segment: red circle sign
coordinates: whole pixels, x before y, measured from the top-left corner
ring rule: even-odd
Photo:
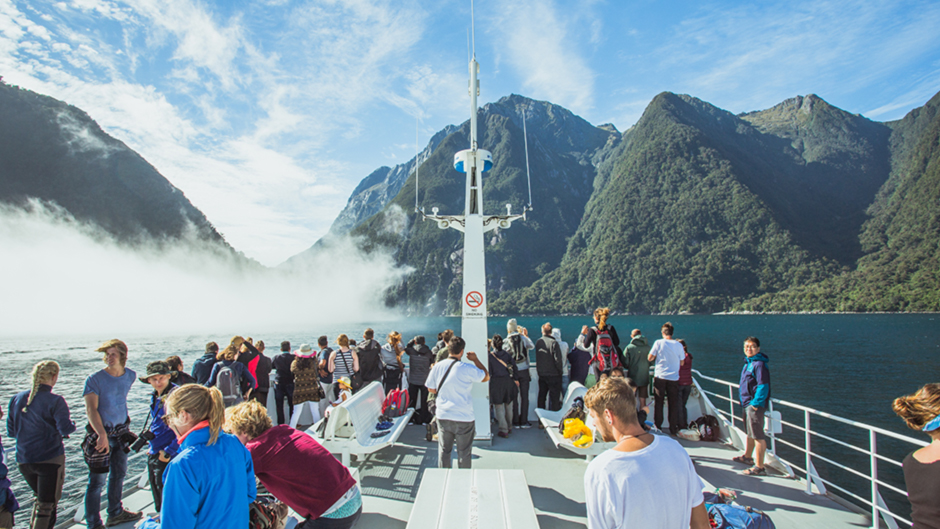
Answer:
[[[466,304],[472,308],[477,308],[481,306],[483,302],[483,296],[480,292],[474,291],[470,291],[465,298]]]

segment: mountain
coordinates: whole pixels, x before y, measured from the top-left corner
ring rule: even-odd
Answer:
[[[940,311],[940,173],[940,92],[924,106],[913,110],[901,120],[888,124],[893,129],[889,141],[891,173],[867,211],[870,218],[865,222],[859,238],[864,253],[854,269],[823,281],[761,296],[737,305],[738,310],[769,311],[820,310],[827,311]]]
[[[333,222],[327,234],[310,248],[288,259],[281,267],[297,267],[309,262],[328,245],[328,241],[346,235],[370,217],[383,209],[399,192],[410,174],[414,171],[416,160],[423,164],[445,138],[457,131],[457,126],[449,125],[433,136],[424,150],[407,162],[390,168],[386,166],[376,169],[359,183],[350,196],[345,207]]]
[[[199,241],[225,253],[235,253],[208,220],[186,197],[143,158],[124,144],[108,135],[84,111],[56,99],[3,83],[0,77],[0,203],[23,207],[36,200],[57,205],[77,219],[100,227],[116,239],[129,244],[151,241],[169,241],[183,239]]]
[[[484,106],[478,116],[480,147],[492,151],[494,166],[483,178],[484,214],[500,214],[508,203],[519,213],[528,202],[522,114],[526,114],[532,183],[532,199],[535,211],[527,222],[517,222],[508,230],[496,230],[487,234],[487,287],[490,295],[528,285],[558,266],[565,251],[567,240],[574,232],[593,188],[596,172],[592,159],[606,146],[620,138],[616,129],[595,127],[562,107],[512,94]],[[387,292],[387,301],[416,314],[449,314],[459,307],[462,273],[462,236],[456,231],[438,229],[435,223],[414,220],[415,177],[412,172],[398,194],[382,210],[351,231],[352,236],[361,238],[366,252],[381,247],[392,249],[397,265],[414,269],[403,283]],[[462,214],[464,204],[464,176],[452,167],[453,154],[469,147],[469,120],[447,136],[420,167],[419,204],[428,211],[437,206],[442,214]]]

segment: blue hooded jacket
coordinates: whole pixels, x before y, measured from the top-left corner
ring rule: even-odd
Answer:
[[[256,486],[253,463],[250,453],[235,436],[220,431],[216,444],[207,445],[210,434],[209,427],[197,427],[181,442],[181,451],[167,466],[164,476],[163,504],[160,524],[148,522],[141,527],[167,529],[191,529],[209,527],[216,529],[244,529],[249,524],[249,504],[256,499]]]
[[[758,353],[752,357],[746,357],[746,362],[742,370],[740,379],[739,392],[742,407],[767,407],[770,398],[770,373],[768,368],[769,358],[762,353]]]

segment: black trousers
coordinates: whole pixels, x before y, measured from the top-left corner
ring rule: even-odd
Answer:
[[[159,454],[148,454],[148,474],[150,486],[154,501],[155,511],[160,512],[162,505],[162,495],[164,483],[162,478],[168,462],[159,461]]]
[[[529,400],[529,390],[531,379],[530,372],[526,371],[520,373],[519,384],[519,393],[513,404],[513,423],[518,426],[528,422]]]
[[[427,402],[429,393],[428,388],[424,385],[418,385],[409,383],[408,391],[409,395],[410,405],[416,410],[412,420],[416,424],[424,424],[430,421],[430,414],[427,408]]]
[[[658,378],[654,378],[654,423],[658,429],[662,429],[663,419],[663,404],[664,398],[668,403],[668,411],[669,429],[672,434],[678,433],[680,419],[679,412],[681,404],[679,396],[679,387],[678,380],[674,381],[665,380]]]
[[[19,464],[19,469],[24,479],[36,497],[32,511],[31,528],[48,529],[54,528],[57,520],[56,511],[58,502],[60,498],[64,481],[65,459],[63,455],[53,459],[37,463],[31,463]]]
[[[551,411],[557,411],[561,409],[562,376],[554,375],[556,376],[538,376],[538,386],[537,407]],[[548,397],[548,408],[546,405],[546,397]]]
[[[286,424],[283,404],[284,404],[285,397],[287,401],[289,410],[293,410],[293,401],[292,396],[294,388],[294,384],[275,384],[274,389],[275,395],[277,424],[279,425]]]
[[[393,390],[401,389],[402,371],[399,367],[390,368],[386,367],[384,370],[383,379],[383,384],[386,395]]]

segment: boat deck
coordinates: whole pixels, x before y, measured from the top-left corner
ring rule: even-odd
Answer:
[[[473,468],[504,469],[520,469],[524,471],[540,527],[547,529],[571,529],[587,527],[583,478],[587,464],[584,458],[554,447],[545,432],[534,427],[526,430],[516,429],[509,439],[495,438],[491,446],[474,446],[473,453]],[[805,494],[803,482],[780,475],[761,477],[742,476],[739,472],[745,467],[730,460],[738,452],[727,444],[680,441],[690,454],[709,490],[718,487],[733,489],[738,495],[737,503],[766,512],[780,529],[844,528],[871,527],[870,518],[845,508],[829,497]],[[437,465],[437,442],[426,442],[424,426],[408,426],[397,445],[370,456],[361,463],[354,461],[359,470],[359,478],[363,493],[364,513],[357,525],[359,529],[392,529],[406,526],[424,471]],[[153,510],[150,491],[137,491],[124,500],[128,508],[148,512]],[[121,528],[131,528],[134,524],[124,524]]]

